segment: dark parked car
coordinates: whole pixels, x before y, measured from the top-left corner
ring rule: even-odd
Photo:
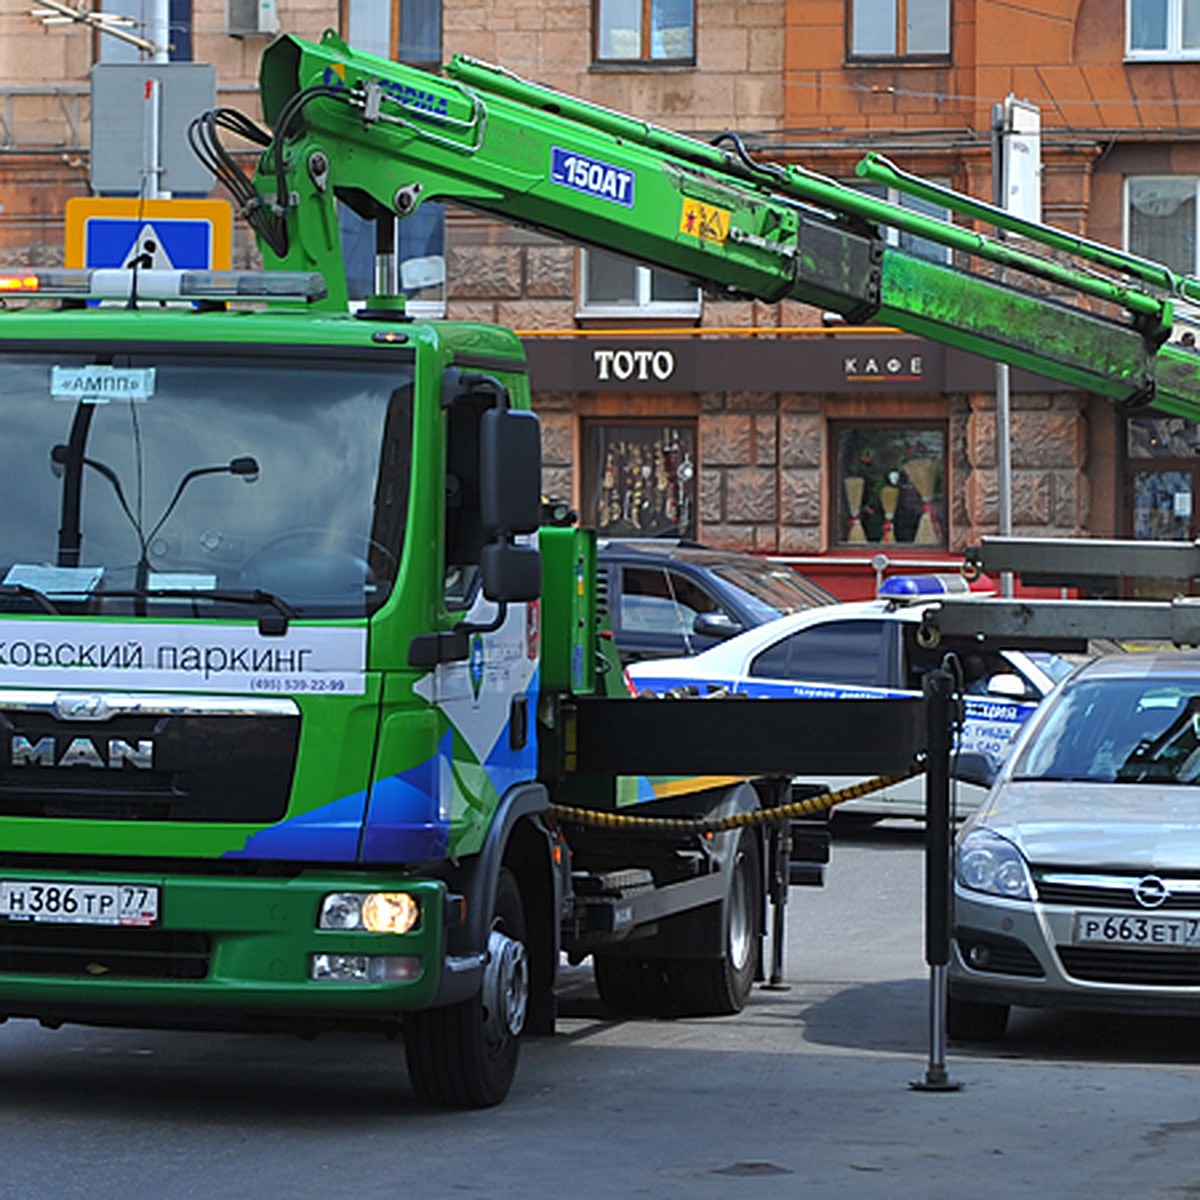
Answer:
[[[598,551],[601,603],[605,604],[623,661],[689,655],[713,647],[731,636],[783,615],[839,602],[836,596],[786,565],[744,553],[712,549],[686,542],[601,540]]]

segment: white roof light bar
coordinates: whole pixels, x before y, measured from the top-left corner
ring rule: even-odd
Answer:
[[[215,301],[230,300],[292,300],[311,303],[326,296],[325,282],[320,273],[255,271],[228,271],[96,268],[79,270],[65,269],[0,271],[0,296],[110,300],[126,299]]]

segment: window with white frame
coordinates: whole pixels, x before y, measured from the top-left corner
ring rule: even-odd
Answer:
[[[863,183],[856,180],[849,184],[857,189],[910,212],[948,222],[953,219],[949,209],[917,196],[909,195],[881,184]],[[947,263],[951,262],[951,251],[949,247],[926,237],[890,226],[883,226],[884,237],[888,244],[897,246],[912,255],[936,262]],[[930,179],[934,183],[945,183],[941,180]]]
[[[401,62],[425,66],[439,66],[442,58],[442,2],[438,0],[343,0],[342,28],[349,44],[359,49]]]
[[[1165,265],[1178,273],[1192,275],[1197,274],[1197,192],[1200,180],[1190,176],[1164,176],[1160,177],[1130,177],[1125,180],[1125,245],[1130,252]]]
[[[192,61],[193,0],[169,0],[167,13],[168,21],[168,57],[170,62],[188,62]],[[107,15],[126,18],[131,23],[120,28],[143,38],[151,38],[154,32],[152,19],[154,6],[150,0],[103,0],[101,11]],[[98,41],[100,62],[109,63],[134,63],[147,61],[147,54],[135,45],[113,36],[101,34]]]
[[[701,308],[700,292],[694,284],[673,273],[641,265],[625,257],[597,249],[581,250],[580,291],[580,315],[593,317],[642,315],[689,319],[699,316]]]
[[[851,58],[944,58],[951,53],[951,0],[848,0],[850,25],[848,42]]]
[[[593,0],[594,57],[597,62],[603,62],[692,65],[695,60],[695,0]]]
[[[437,65],[441,60],[441,0],[343,0],[343,29],[347,41],[356,48],[396,61],[424,66]],[[399,292],[406,298],[408,311],[416,316],[439,317],[445,313],[445,205],[426,201],[411,215],[395,222],[395,255]],[[374,226],[343,205],[339,207],[339,225],[350,301],[358,302],[376,290],[374,265],[375,233]]]
[[[1129,59],[1175,59],[1200,57],[1200,0],[1126,0],[1126,52]]]

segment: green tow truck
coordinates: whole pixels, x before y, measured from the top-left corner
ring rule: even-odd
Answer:
[[[431,199],[454,201],[671,269],[726,294],[809,300],[859,321],[880,320],[1130,402],[1193,417],[1200,411],[1200,357],[1167,342],[1174,296],[1192,285],[1159,267],[1038,227],[1014,229],[1054,250],[1053,259],[885,204],[797,168],[756,163],[733,137],[710,146],[526,83],[497,68],[459,58],[435,75],[354,51],[330,34],[319,45],[284,36],[265,50],[260,84],[269,132],[221,109],[196,119],[192,143],[227,183],[260,240],[265,272],[0,271],[0,492],[6,513],[0,555],[0,1018],[184,1028],[402,1031],[411,1081],[426,1101],[465,1107],[499,1103],[512,1085],[522,1033],[552,1033],[559,958],[593,957],[601,997],[624,1013],[736,1013],[764,971],[768,902],[781,914],[793,857],[822,858],[821,833],[789,853],[791,778],[818,764],[845,776],[907,771],[921,739],[918,707],[889,700],[870,748],[845,735],[873,701],[736,703],[632,701],[596,608],[594,535],[542,522],[539,437],[520,340],[501,327],[409,320],[394,289],[393,223]],[[380,289],[359,312],[349,312],[336,220],[339,201],[376,223]],[[894,227],[937,239],[987,268],[976,273],[910,256],[885,237]],[[220,141],[225,130],[262,144],[254,176],[242,176]],[[893,186],[928,189],[874,161]],[[1088,261],[1078,272],[1060,265],[1067,251]]]

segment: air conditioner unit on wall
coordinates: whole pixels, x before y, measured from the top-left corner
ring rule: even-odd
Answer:
[[[260,35],[271,36],[279,32],[279,24],[277,0],[226,0],[226,30],[229,35],[239,37]]]

